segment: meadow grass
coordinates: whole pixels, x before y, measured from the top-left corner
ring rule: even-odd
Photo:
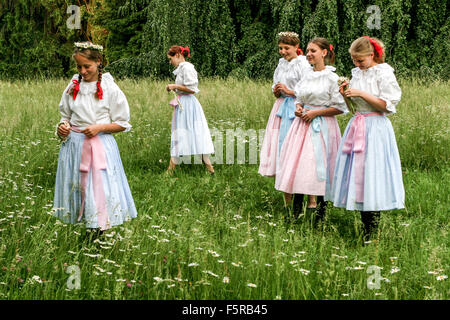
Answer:
[[[54,134],[55,125],[59,122],[58,104],[68,80],[0,82],[0,295],[0,299],[350,299],[449,299],[449,248],[448,223],[449,189],[449,83],[440,81],[423,83],[415,79],[399,81],[404,93],[397,114],[390,116],[396,135],[402,163],[406,193],[406,210],[383,212],[379,230],[370,244],[361,245],[359,212],[346,211],[329,205],[324,223],[315,228],[307,215],[295,222],[289,221],[290,210],[284,208],[282,194],[274,189],[274,179],[260,177],[257,164],[215,164],[216,174],[212,178],[201,165],[180,165],[172,177],[165,174],[169,158],[171,117],[172,111],[167,102],[173,97],[163,89],[169,81],[127,80],[118,81],[130,104],[132,131],[115,135],[138,212],[138,218],[110,230],[96,241],[87,241],[88,233],[82,225],[65,225],[51,215],[59,144]],[[199,98],[211,128],[224,132],[228,129],[264,129],[274,101],[268,81],[201,79]],[[81,273],[81,289],[69,290],[67,285],[70,275],[66,270],[73,265],[79,266]],[[379,267],[379,289],[368,289],[367,281],[374,273],[372,266]],[[343,132],[350,115],[337,117]]]

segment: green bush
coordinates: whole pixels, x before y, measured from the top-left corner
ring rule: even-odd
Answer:
[[[126,0],[91,0],[77,1],[77,5],[82,5],[82,30],[71,30],[66,27],[68,17],[67,6],[73,4],[70,0],[21,1],[0,1],[0,78],[49,77],[67,76],[75,71],[70,59],[74,41],[92,40],[101,43],[105,48],[105,55],[110,71],[119,77],[150,77],[165,78],[171,75],[171,68],[167,63],[166,52],[172,44],[187,45],[191,48],[191,61],[202,76],[240,76],[265,79],[271,78],[278,59],[276,35],[281,31],[295,31],[301,35],[301,46],[304,51],[308,41],[315,36],[327,37],[336,49],[336,65],[339,73],[348,75],[353,66],[348,51],[351,42],[359,36],[368,35],[377,37],[385,42],[387,50],[387,60],[396,70],[398,75],[405,77],[449,78],[449,66],[445,63],[450,47],[450,32],[447,1],[433,0],[285,0]],[[379,29],[369,26],[374,13],[367,9],[372,5],[378,6],[381,16]]]

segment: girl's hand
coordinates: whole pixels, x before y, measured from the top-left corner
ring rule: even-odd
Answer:
[[[285,95],[288,89],[285,84],[281,83],[278,83],[275,88],[276,89],[280,92],[280,94],[284,93]]]
[[[303,106],[300,104],[295,105],[297,106],[296,111],[294,113],[297,117],[301,117],[303,112]]]
[[[87,137],[91,138],[96,136],[101,130],[102,125],[96,124],[89,126],[83,130],[81,132],[85,134]]]
[[[273,93],[276,98],[280,98],[281,94],[281,93],[276,87],[273,89]]]
[[[67,137],[70,133],[70,128],[65,125],[66,124],[63,124],[63,123],[58,126],[57,132],[60,137]]]
[[[343,82],[339,88],[339,91],[341,95],[345,97],[345,93],[346,89],[349,84],[346,82],[344,82],[344,84]]]
[[[362,97],[364,93],[364,92],[358,89],[354,89],[348,88],[343,94],[344,98],[355,97]]]
[[[318,110],[306,110],[305,113],[304,113],[300,116],[304,121],[308,123],[311,122],[314,118],[318,116],[317,111]]]
[[[166,86],[166,89],[168,92],[173,91],[176,89],[176,84],[170,84]]]

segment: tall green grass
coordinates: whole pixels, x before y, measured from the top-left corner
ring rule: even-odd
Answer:
[[[167,105],[172,96],[164,90],[166,82],[145,80],[126,80],[117,82],[127,96],[131,110],[132,132],[115,135],[138,212],[138,218],[110,230],[100,239],[88,242],[85,227],[78,225],[65,225],[51,215],[53,192],[59,146],[53,131],[59,120],[58,104],[68,80],[0,82],[0,271],[0,299],[449,299],[449,250],[448,221],[449,191],[449,82],[400,81],[403,96],[396,115],[390,116],[395,131],[403,167],[407,209],[382,213],[380,229],[370,244],[361,245],[359,213],[328,207],[325,222],[315,229],[307,216],[294,223],[284,219],[291,214],[283,205],[282,194],[273,189],[273,179],[259,177],[256,165],[215,165],[216,175],[211,178],[202,165],[181,165],[171,178],[165,174],[169,159],[170,133],[172,108]],[[210,127],[223,131],[230,129],[264,129],[274,100],[268,82],[209,79],[201,81],[198,97],[204,109]],[[81,271],[81,290],[69,290],[67,267],[78,265]],[[380,267],[380,289],[369,289],[366,282],[372,274],[366,273],[372,265]],[[338,116],[341,130],[345,128],[349,116]]]

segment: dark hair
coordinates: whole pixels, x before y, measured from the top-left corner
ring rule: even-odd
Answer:
[[[308,43],[313,43],[323,50],[327,50],[327,54],[324,58],[325,64],[334,64],[335,59],[335,55],[334,48],[329,42],[326,38],[319,37],[315,37]]]
[[[186,59],[189,55],[189,48],[188,50],[184,50],[184,49],[182,46],[174,45],[168,50],[167,55],[172,56],[172,57],[179,53],[180,54],[182,54]]]
[[[300,44],[300,42],[299,38],[294,36],[290,36],[282,35],[283,36],[279,36],[278,40],[278,44],[282,43],[294,46],[296,46]]]
[[[80,55],[90,60],[95,62],[100,61],[100,63],[98,67],[98,76],[96,97],[99,99],[102,99],[103,92],[101,86],[103,67],[103,57],[101,52],[97,50],[89,49],[75,48],[74,52],[72,56],[73,57],[74,57],[79,54]],[[74,94],[75,85],[69,89],[69,94],[74,95],[75,93]],[[79,74],[78,78],[78,82],[81,82],[82,78],[82,74]]]

